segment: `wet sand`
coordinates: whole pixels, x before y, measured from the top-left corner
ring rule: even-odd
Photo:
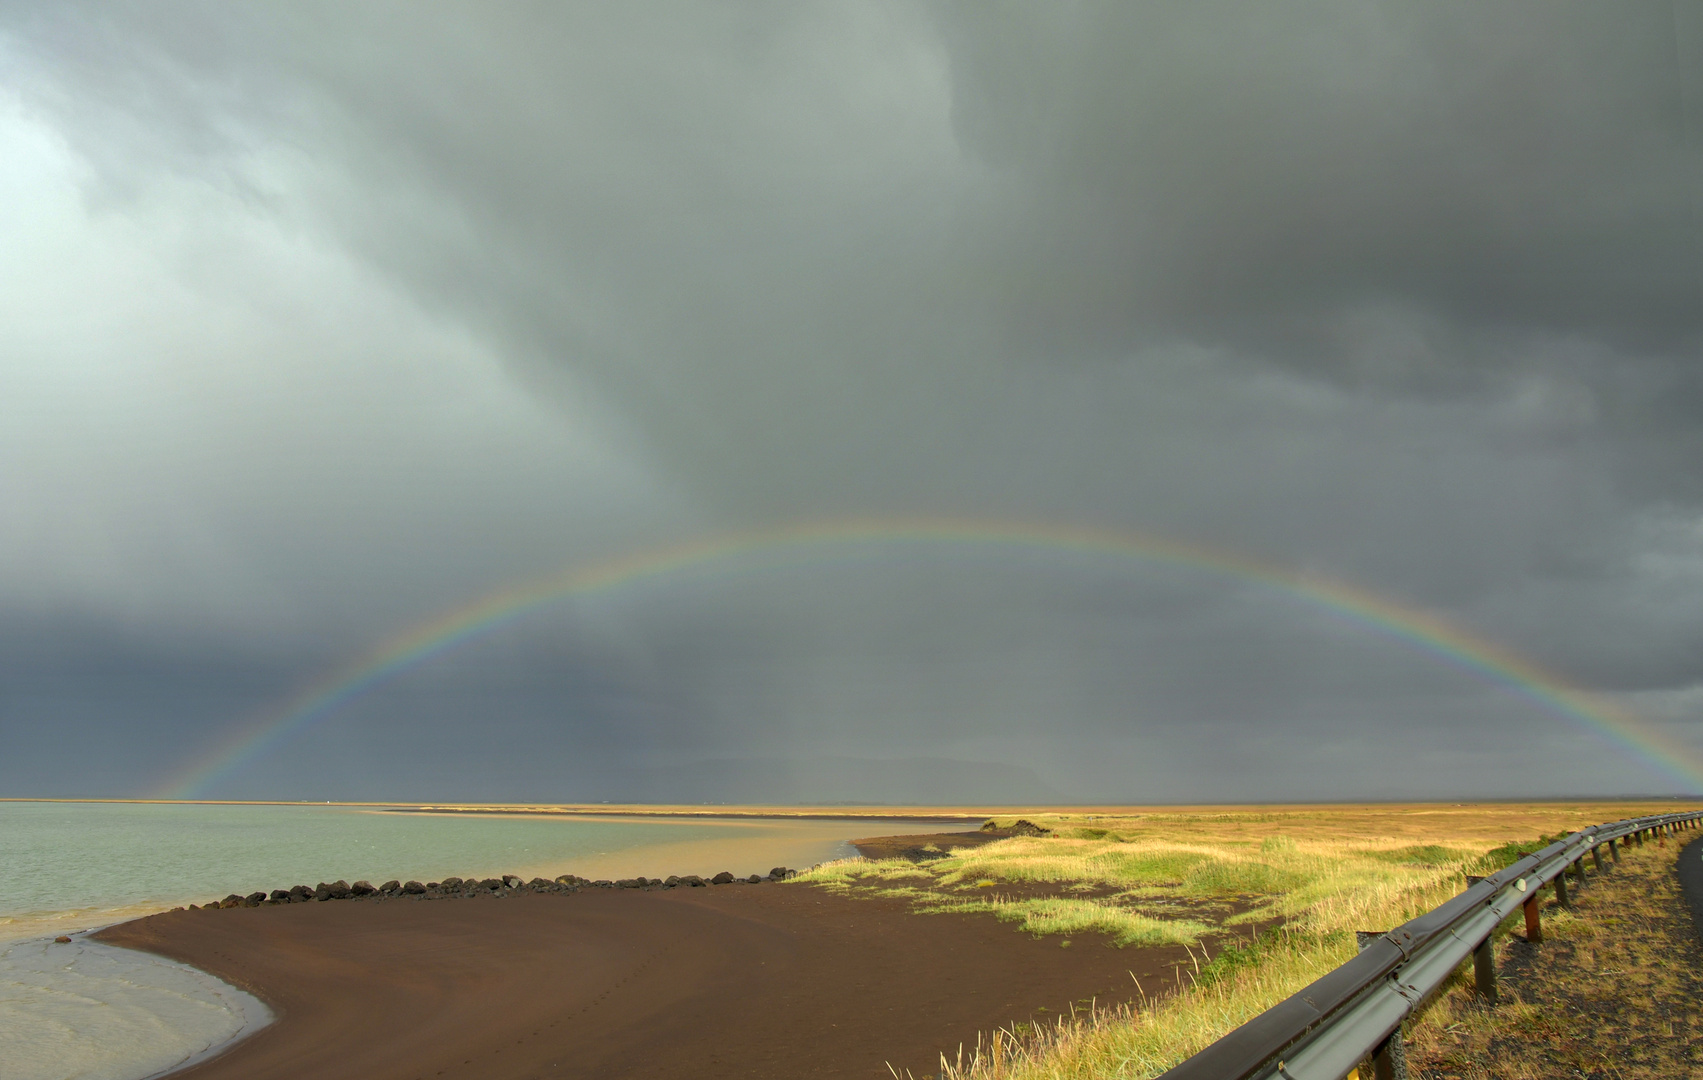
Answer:
[[[107,928],[97,938],[190,963],[258,996],[279,1019],[222,1054],[175,1074],[185,1080],[292,1078],[579,1077],[716,1078],[889,1077],[888,1064],[919,1077],[936,1072],[938,1058],[997,1026],[1045,1020],[1087,998],[1121,1002],[1137,995],[1132,971],[1150,996],[1167,988],[1182,949],[1112,949],[1093,937],[1034,939],[988,916],[914,915],[902,900],[841,897],[804,885],[763,883],[654,891],[608,890],[482,898],[359,900],[166,913]]]

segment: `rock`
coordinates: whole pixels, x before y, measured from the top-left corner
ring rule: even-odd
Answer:
[[[611,881],[606,879],[602,879],[591,882],[592,887],[605,888],[613,888],[615,884]]]
[[[697,875],[684,875],[679,879],[679,883],[691,887],[702,887],[707,884],[703,878]]]
[[[378,890],[368,882],[364,880],[359,880],[350,886],[350,892],[356,896],[367,896],[375,894]]]
[[[717,885],[731,883],[735,880],[733,876],[730,872],[724,871],[717,874],[710,879],[710,883]]]
[[[583,879],[578,878],[576,875],[570,873],[557,876],[554,881],[560,885],[568,887],[575,887],[583,883]]]
[[[61,935],[54,938],[55,943],[64,944],[71,943],[71,938],[65,935]]]
[[[288,903],[293,899],[290,890],[276,889],[270,893],[269,899],[275,902],[282,903]]]
[[[1025,819],[1018,819],[1008,831],[1012,836],[1042,837],[1051,835],[1051,831],[1035,824]]]
[[[783,867],[774,867],[769,873],[769,877],[774,880],[779,881],[784,880],[792,876],[795,872]]]
[[[555,883],[540,877],[536,877],[527,883],[528,887],[541,892],[554,891]]]
[[[479,882],[479,886],[483,888],[494,892],[500,890],[504,884],[502,880],[494,878],[487,878]]]
[[[313,899],[316,891],[304,885],[298,885],[291,888],[289,892],[292,898],[292,902],[304,902]]]
[[[257,891],[248,895],[244,899],[247,906],[257,906],[268,898],[268,894],[263,891]]]
[[[758,874],[752,874],[747,878],[745,879],[745,883],[754,884],[760,883],[763,879]]]
[[[330,899],[330,892],[331,886],[327,883],[321,882],[314,888],[314,897],[316,900],[323,901]]]
[[[379,893],[386,895],[393,895],[399,893],[402,888],[401,883],[394,879],[386,882],[379,887]]]
[[[512,889],[518,889],[525,882],[517,876],[513,875],[506,875],[501,879],[503,884]]]
[[[664,887],[674,887],[682,884],[681,878],[672,875],[663,881]]]
[[[245,898],[234,893],[227,896],[220,904],[220,908],[232,908],[240,906]]]
[[[444,878],[440,887],[447,891],[460,890],[465,884],[462,878],[454,876]]]
[[[192,911],[201,910],[201,908],[197,905],[192,903],[188,906],[188,910]]]
[[[344,899],[350,895],[350,887],[346,881],[339,880],[328,884],[322,882],[316,890],[316,896],[321,899]]]
[[[644,884],[644,879],[630,879],[619,879],[614,882],[616,888],[632,889],[641,888]]]
[[[402,893],[410,895],[421,895],[425,893],[426,889],[425,884],[411,879],[402,886]]]

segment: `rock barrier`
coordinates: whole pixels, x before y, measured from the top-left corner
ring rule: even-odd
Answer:
[[[514,874],[478,879],[452,876],[431,882],[389,880],[377,887],[362,879],[351,884],[341,879],[310,886],[303,884],[242,895],[234,893],[203,905],[189,905],[189,910],[206,910],[342,900],[436,899],[505,896],[523,892],[540,893],[575,893],[588,888],[659,890],[782,881],[798,875],[798,870],[777,866],[766,874],[738,878],[726,870],[707,879],[697,875],[680,875],[654,879],[642,877],[613,880],[590,880],[568,873],[551,880],[537,877],[527,881]]]

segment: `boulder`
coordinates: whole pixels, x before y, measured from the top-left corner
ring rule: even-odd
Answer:
[[[642,878],[630,879],[617,879],[614,884],[617,888],[630,889],[642,888],[646,880]]]
[[[449,892],[463,888],[464,883],[462,878],[454,876],[444,878],[440,887]]]
[[[411,880],[402,885],[402,893],[409,895],[421,895],[426,892],[426,888],[424,884],[415,880]]]
[[[328,885],[330,899],[343,899],[348,898],[351,894],[351,890],[348,883],[341,879]]]
[[[248,906],[256,906],[268,898],[268,894],[263,891],[257,891],[246,896],[244,899]]]
[[[543,892],[552,891],[555,887],[553,882],[547,880],[540,877],[536,877],[526,884],[533,890]]]
[[[691,887],[701,887],[707,884],[703,878],[695,874],[693,875],[685,875],[680,877],[679,883]]]
[[[356,896],[367,896],[375,894],[378,891],[371,883],[364,880],[358,880],[350,886],[350,892]]]
[[[746,883],[753,884],[759,883],[763,880],[758,874],[751,874],[748,878],[744,879]]]
[[[503,884],[512,889],[517,889],[525,882],[516,875],[506,875],[501,879]]]
[[[675,887],[683,883],[678,876],[671,876],[664,880],[663,885],[666,887]]]
[[[710,883],[717,885],[731,883],[735,880],[733,876],[730,872],[724,871],[717,874],[710,879]]]
[[[502,880],[494,878],[487,878],[479,882],[479,886],[483,888],[494,892],[502,889],[504,884]]]
[[[328,883],[321,882],[314,888],[314,899],[321,901],[329,900],[331,887]]]
[[[55,943],[62,944],[71,943],[71,937],[64,935],[60,935],[54,938]]]
[[[770,870],[768,877],[776,881],[785,880],[795,874],[796,872],[784,867],[776,867]]]
[[[386,895],[394,895],[401,891],[403,885],[398,881],[393,879],[386,882],[379,887],[379,893]]]
[[[304,885],[293,886],[289,891],[294,902],[302,902],[313,899],[316,891]]]
[[[615,883],[607,879],[600,879],[590,883],[592,887],[605,888],[613,888]]]
[[[276,889],[270,893],[269,899],[275,902],[282,903],[288,903],[293,899],[290,890]]]

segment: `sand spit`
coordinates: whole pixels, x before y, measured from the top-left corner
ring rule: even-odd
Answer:
[[[107,929],[98,938],[186,962],[253,993],[273,1009],[278,1021],[216,1057],[177,1074],[187,1080],[284,1077],[620,1077],[868,1077],[887,1074],[887,1062],[919,1076],[937,1071],[938,1056],[1000,1025],[1040,1021],[1089,1003],[1128,1000],[1137,977],[1149,996],[1168,988],[1182,949],[1059,948],[1058,941],[1017,934],[987,916],[917,916],[903,900],[841,897],[814,888],[764,883],[700,888],[591,888],[549,893],[504,888],[422,903],[407,895],[376,902],[296,903],[165,913]]]

